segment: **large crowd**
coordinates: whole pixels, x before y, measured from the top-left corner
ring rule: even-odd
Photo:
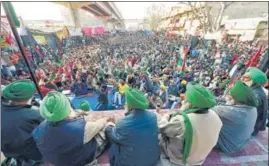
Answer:
[[[213,41],[207,41],[196,39],[198,41],[193,42],[183,38],[178,38],[167,40],[164,35],[159,34],[154,36],[149,36],[141,32],[130,33],[100,36],[93,39],[83,38],[82,39],[74,38],[66,39],[62,55],[55,54],[53,50],[48,51],[44,50],[44,57],[41,57],[37,54],[32,53],[26,48],[27,57],[34,71],[43,97],[50,91],[55,90],[59,91],[68,90],[77,97],[85,95],[98,94],[98,103],[89,103],[96,110],[118,109],[124,107],[124,91],[129,87],[137,88],[147,95],[150,102],[150,108],[154,109],[158,105],[164,109],[170,109],[179,108],[188,82],[196,82],[210,88],[216,96],[222,95],[226,87],[237,75],[242,73],[251,57],[257,52],[259,48],[250,42],[237,42],[218,44]],[[17,53],[11,53],[4,52],[2,59],[2,86],[15,80],[20,79],[30,78],[30,75],[22,57]],[[182,61],[180,66],[179,60],[183,53],[183,48],[188,48],[188,54],[183,72]],[[114,98],[111,102],[108,96],[108,91],[114,94]],[[229,73],[236,63],[238,67],[231,73]],[[266,52],[267,48],[261,51]]]
[[[42,48],[43,57],[26,47],[25,51],[29,62],[35,75],[41,94],[44,98],[37,107],[29,105],[29,101],[36,93],[36,88],[20,53],[16,52],[2,52],[1,60],[2,122],[1,129],[2,135],[1,150],[7,158],[6,163],[12,162],[11,158],[23,163],[31,163],[48,162],[57,166],[82,166],[90,163],[94,165],[98,156],[109,147],[110,164],[114,166],[150,166],[159,163],[168,166],[187,164],[192,165],[202,164],[208,154],[215,146],[224,152],[230,154],[243,148],[251,137],[265,130],[268,113],[268,103],[266,89],[267,77],[264,71],[258,69],[269,47],[260,47],[253,42],[241,42],[237,40],[225,40],[220,43],[215,41],[194,37],[189,38],[177,37],[169,39],[162,33],[157,33],[150,35],[140,32],[122,32],[122,33],[99,36],[92,38],[87,37],[66,39],[60,52]],[[94,105],[94,110],[103,111],[110,109],[123,109],[127,110],[126,117],[115,123],[114,117],[92,121],[87,118],[87,111],[91,110],[90,105]],[[71,101],[67,98],[68,94],[78,97],[98,95],[97,104],[87,100],[81,101],[79,108],[74,108]],[[157,109],[156,114],[145,110],[147,109]],[[159,114],[163,110],[172,110],[164,115]],[[258,59],[253,60],[253,56],[261,54]],[[114,96],[111,100],[108,95]],[[68,91],[66,95],[62,93]]]

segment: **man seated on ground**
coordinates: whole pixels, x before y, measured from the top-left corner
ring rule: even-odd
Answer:
[[[86,82],[87,86],[89,90],[94,90],[93,82],[93,78],[92,74],[88,74]]]
[[[158,94],[161,99],[163,103],[164,104],[160,107],[165,108],[166,108],[168,101],[168,93],[166,89],[166,86],[162,85],[161,85],[160,89],[159,94]]]
[[[201,165],[217,142],[220,130],[222,126],[222,122],[216,113],[209,109],[217,105],[213,95],[211,91],[197,84],[188,84],[187,86],[186,95],[187,105],[183,111],[179,112],[169,115],[165,115],[159,122],[159,128],[161,135],[160,144],[162,152],[161,159],[162,164],[166,166],[175,166],[184,164],[193,165]]]
[[[105,130],[107,136],[109,140],[112,144],[109,151],[110,163],[111,166],[121,166],[125,165],[134,166],[153,166],[158,162],[159,158],[158,134],[157,119],[155,114],[146,110],[149,104],[147,99],[141,91],[134,89],[128,88],[125,93],[126,102],[127,102],[126,108],[127,110],[126,117],[117,122],[115,126],[112,124],[108,125]]]
[[[32,165],[38,163],[42,160],[42,156],[37,148],[35,143],[30,133],[44,120],[39,113],[38,108],[28,104],[35,92],[36,88],[33,82],[29,80],[20,80],[15,82],[14,82],[3,88],[2,92],[2,96],[6,102],[1,102],[1,108],[2,112],[1,119],[1,150],[4,154],[7,159],[7,163],[10,158],[17,160],[19,165],[27,164]]]
[[[57,91],[59,90],[57,86],[57,85],[52,82],[51,82],[46,78],[42,79],[40,79],[39,84],[39,88],[43,96],[46,96],[48,92],[53,91],[53,90]]]
[[[133,74],[128,74],[126,81],[128,84],[129,85],[134,88],[135,86],[135,82],[136,82],[135,78]]]
[[[175,80],[173,79],[171,79],[170,82],[170,84],[167,91],[169,98],[167,106],[168,108],[172,108],[171,107],[173,104],[175,100],[173,99],[176,98],[178,95],[179,97],[178,88],[178,87]]]
[[[237,80],[231,89],[227,98],[227,105],[220,105],[213,108],[214,111],[218,114],[222,121],[223,125],[218,140],[217,147],[221,149],[224,153],[230,154],[236,152],[244,147],[248,142],[251,137],[251,135],[254,130],[255,123],[257,118],[257,112],[255,107],[257,106],[257,99],[251,89],[241,81]]]
[[[86,100],[82,100],[80,103],[79,108],[80,110],[88,112],[86,111],[90,111],[90,105],[88,101]]]
[[[102,83],[100,90],[100,92],[98,98],[98,103],[96,107],[96,110],[102,111],[103,110],[107,110],[108,106],[108,98],[107,89],[107,85],[103,84]]]
[[[158,93],[160,89],[160,83],[158,77],[157,76],[153,78],[153,94],[156,93]]]
[[[86,83],[82,82],[81,77],[79,76],[77,76],[75,81],[71,89],[72,93],[73,93],[77,96],[86,95],[88,90]]]
[[[258,131],[262,131],[266,130],[266,121],[268,114],[268,100],[266,95],[263,89],[263,85],[268,81],[266,75],[260,70],[256,68],[252,67],[247,69],[246,73],[242,76],[241,80],[244,82],[252,89],[256,96],[258,100],[257,113],[257,118],[254,131],[251,135],[255,136],[260,132]]]
[[[157,93],[153,93],[153,96],[152,94],[151,99],[155,110],[158,106],[159,107],[161,108],[163,105],[163,103],[161,99],[158,95]]]
[[[118,100],[118,105],[121,106],[122,106],[122,97],[125,93],[126,89],[130,88],[129,87],[129,85],[125,83],[124,79],[120,79],[120,83],[118,85],[119,91],[115,93],[114,98],[114,103],[115,105]]]
[[[153,82],[149,77],[149,76],[148,72],[145,72],[142,77],[143,83],[143,89],[145,90],[146,94],[149,94],[147,95],[151,96],[153,92]]]
[[[73,110],[69,101],[67,97],[63,94],[59,92],[49,92],[43,100],[41,104],[40,109],[41,114],[46,120],[43,122],[34,130],[32,134],[39,150],[44,158],[44,160],[49,162],[54,165],[61,166],[81,166],[92,163],[91,164],[95,163],[96,157],[100,155],[104,150],[104,148],[107,144],[104,133],[102,131],[106,123],[106,119],[100,119],[94,122],[85,117],[78,113]]]

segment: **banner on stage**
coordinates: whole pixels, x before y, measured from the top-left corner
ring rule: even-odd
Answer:
[[[69,32],[70,36],[83,36],[82,31],[80,28],[72,28],[74,29],[69,29]]]
[[[36,41],[40,44],[46,44],[47,42],[44,36],[39,36],[35,35],[33,36]]]

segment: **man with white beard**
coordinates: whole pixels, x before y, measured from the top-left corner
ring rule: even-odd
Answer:
[[[218,140],[217,147],[221,149],[224,153],[229,154],[236,152],[243,148],[248,142],[251,137],[251,135],[254,130],[255,123],[257,118],[257,114],[256,107],[258,102],[256,97],[252,90],[245,84],[241,81],[237,80],[233,86],[230,90],[226,98],[227,101],[226,104],[216,106],[216,107],[212,108],[219,116],[223,124]]]
[[[265,91],[264,93],[263,85],[268,81],[266,75],[260,70],[254,67],[251,67],[247,69],[246,73],[242,76],[241,80],[244,82],[252,89],[256,96],[258,100],[257,113],[257,118],[255,126],[255,129],[252,135],[255,136],[260,132],[258,131],[265,131],[266,129],[266,120],[268,116],[268,101]]]

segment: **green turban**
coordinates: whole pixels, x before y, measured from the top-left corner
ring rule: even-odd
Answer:
[[[84,100],[80,102],[79,110],[80,109],[84,111],[89,111],[90,109],[90,105],[88,101],[86,100]]]
[[[53,72],[49,77],[49,81],[52,81],[56,76],[55,72],[54,74]]]
[[[236,65],[239,67],[243,67],[244,65],[244,63],[242,62],[238,62]]]
[[[258,105],[258,101],[254,93],[253,92],[246,84],[239,80],[237,80],[233,86],[230,91],[230,95],[232,96],[234,100],[240,102],[242,104],[243,104],[255,107]]]
[[[3,94],[2,94],[5,99],[14,101],[18,101],[18,102],[22,101],[26,101],[30,99],[34,94],[36,90],[35,84],[30,80],[28,79],[24,79],[26,80],[19,80],[12,83],[5,87],[2,91]]]
[[[101,71],[97,71],[99,72],[97,73],[99,77],[103,77],[104,75],[104,71],[103,70],[99,70]]]
[[[249,73],[250,76],[253,82],[253,83],[261,85],[263,85],[268,81],[267,77],[264,72],[263,72],[257,68],[253,67],[249,67],[251,68],[248,68],[246,72]]]
[[[115,78],[116,81],[119,81],[120,78],[117,76]]]
[[[144,95],[142,91],[132,88],[128,88],[125,92],[126,103],[127,103],[128,108],[139,109],[147,109],[149,105],[149,103],[147,99]]]
[[[42,117],[43,117],[49,121],[53,122],[57,122],[62,120],[66,118],[70,113],[72,108],[71,107],[70,101],[68,99],[65,95],[59,92],[53,91],[48,93],[41,103],[40,108],[40,112]]]
[[[145,74],[143,75],[149,76],[149,73],[146,71],[142,73]]]
[[[114,77],[118,76],[119,74],[117,70],[113,70],[112,73]]]
[[[187,86],[186,93],[186,97],[189,103],[197,108],[211,108],[215,106],[216,104],[216,102],[214,96],[212,92],[206,88],[205,88],[198,84],[188,84]]]

